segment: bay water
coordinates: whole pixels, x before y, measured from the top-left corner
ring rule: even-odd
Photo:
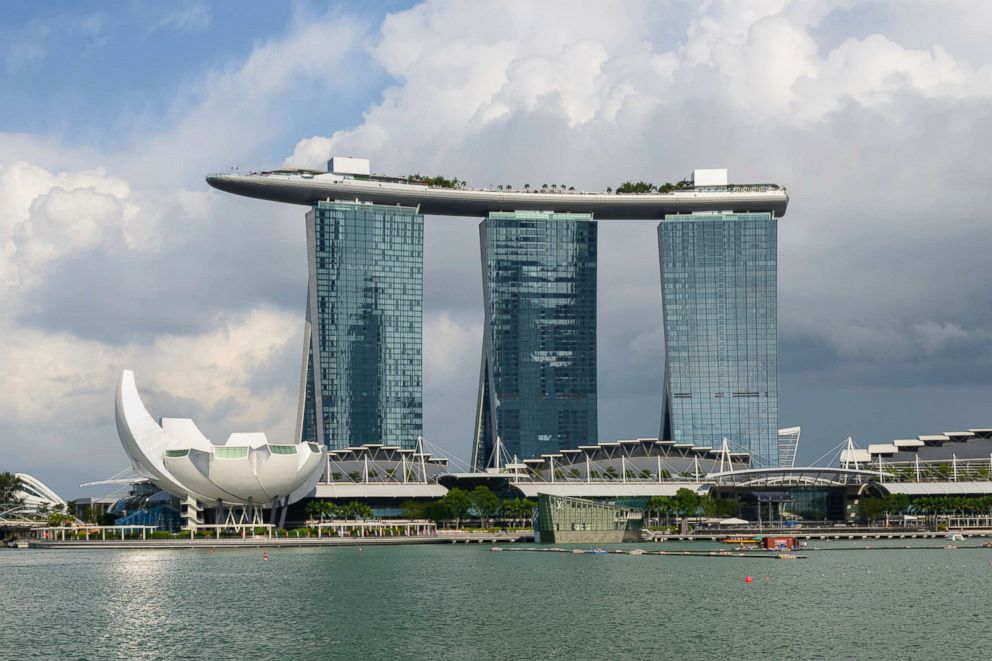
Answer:
[[[0,550],[0,659],[767,659],[977,659],[992,656],[992,549],[843,550],[844,544],[819,542],[806,560],[560,554],[510,551],[494,554],[486,544],[343,548],[202,550]],[[683,544],[638,546],[647,550],[708,550],[715,545]]]

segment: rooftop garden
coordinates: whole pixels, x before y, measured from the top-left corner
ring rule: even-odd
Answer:
[[[449,178],[440,175],[432,176],[418,174],[409,175],[407,178],[410,183],[414,183],[426,185],[431,187],[455,189],[463,188],[466,184],[466,181],[458,179],[457,177]]]
[[[665,193],[693,188],[692,182],[688,180],[682,180],[674,183],[668,182],[659,185],[642,181],[632,182],[627,180],[615,189],[607,186],[606,193],[629,194]],[[430,187],[452,189],[461,189],[466,187],[467,182],[456,177],[448,177],[441,175],[430,176],[418,173],[406,176],[407,183],[426,185]],[[491,186],[485,187],[507,193],[515,190],[527,193],[553,193],[576,192],[575,187],[564,184],[551,184],[543,183],[539,187],[526,183],[521,187],[516,189],[510,184]]]
[[[618,194],[668,193],[678,190],[685,190],[693,187],[692,181],[687,180],[683,180],[673,183],[667,182],[661,185],[657,185],[643,181],[633,182],[627,181],[617,187],[616,192]],[[611,192],[608,187],[607,192]]]

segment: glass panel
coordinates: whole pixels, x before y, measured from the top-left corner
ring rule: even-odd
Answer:
[[[293,445],[277,445],[269,444],[270,453],[274,454],[289,455],[297,453],[297,448]]]
[[[485,329],[475,452],[476,469],[491,465],[495,438],[499,436],[508,456],[526,459],[598,441],[596,326],[597,223],[587,214],[536,212],[492,212],[481,224],[485,312]]]
[[[423,217],[414,208],[361,204],[319,202],[307,213],[310,272],[308,316],[313,336],[308,351],[302,441],[322,440],[326,446],[336,450],[372,442],[412,449],[422,432]]]
[[[167,450],[165,454],[166,457],[171,457],[175,458],[188,456],[189,452],[189,449],[183,449],[181,450]]]
[[[238,459],[248,457],[248,447],[235,447],[216,447],[214,450],[214,454],[216,458],[227,459]]]
[[[726,437],[733,451],[750,451],[754,467],[772,466],[778,464],[777,407],[777,223],[769,213],[667,215],[658,227],[665,342],[665,370],[662,435],[665,440],[719,448]]]

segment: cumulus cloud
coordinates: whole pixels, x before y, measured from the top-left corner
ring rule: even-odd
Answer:
[[[123,459],[114,432],[111,406],[114,384],[121,368],[134,368],[157,414],[195,417],[215,438],[233,431],[266,430],[275,437],[288,439],[294,430],[306,276],[304,236],[300,209],[246,201],[206,190],[202,176],[216,164],[259,150],[270,138],[266,131],[288,125],[285,92],[314,84],[329,92],[341,81],[338,64],[363,35],[361,24],[343,13],[318,16],[297,15],[285,33],[260,41],[242,62],[208,71],[177,92],[172,116],[123,148],[103,151],[66,146],[46,136],[0,133],[0,335],[5,338],[0,349],[1,432],[5,439],[5,462],[31,469],[37,460],[31,449],[41,441],[54,450],[45,457],[45,473],[60,475],[55,484],[64,489],[115,470]],[[81,26],[99,37],[99,22]],[[172,27],[193,27],[189,16]],[[231,99],[244,104],[233,113]]]
[[[645,110],[661,105],[681,106],[685,99],[703,94],[713,102],[729,103],[750,122],[778,121],[788,125],[805,125],[822,119],[849,101],[868,108],[890,103],[904,91],[939,98],[988,98],[992,93],[992,67],[958,60],[939,44],[925,50],[904,47],[880,34],[849,39],[832,48],[820,48],[814,30],[836,4],[801,2],[709,2],[690,18],[680,41],[667,45],[653,31],[660,8],[652,4],[589,3],[578,9],[574,3],[508,4],[505,11],[480,21],[476,11],[447,1],[428,2],[386,18],[374,53],[379,63],[401,83],[385,91],[383,101],[369,110],[362,125],[301,140],[286,163],[317,168],[334,152],[380,154],[388,166],[432,151],[438,164],[447,154],[446,147],[462,145],[467,137],[513,116],[539,111],[552,113],[570,128],[598,121],[611,130],[619,120],[648,120]]]

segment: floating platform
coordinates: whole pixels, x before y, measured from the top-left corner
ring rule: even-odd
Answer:
[[[782,560],[808,559],[808,556],[789,553],[716,551],[670,551],[664,550],[650,551],[637,548],[629,550],[623,549],[615,549],[611,550],[552,547],[494,547],[490,550],[497,552],[531,552],[582,555],[617,555],[640,556],[646,555],[663,556],[696,557],[735,558]]]

